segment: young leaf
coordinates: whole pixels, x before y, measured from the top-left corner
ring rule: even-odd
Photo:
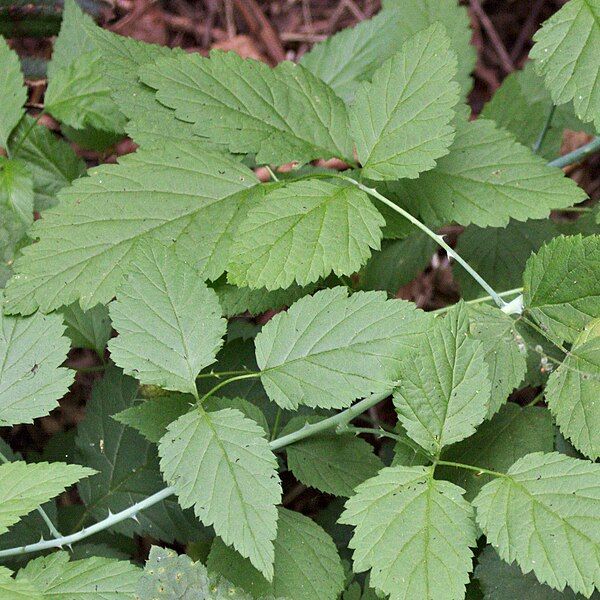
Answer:
[[[164,488],[155,447],[143,439],[135,430],[119,423],[113,416],[131,407],[135,400],[138,386],[136,381],[123,375],[119,369],[112,366],[107,369],[104,377],[93,385],[91,399],[86,406],[86,417],[77,429],[76,447],[79,461],[96,469],[98,474],[80,483],[78,487],[80,495],[86,506],[87,514],[97,520],[104,519],[109,511],[114,514],[127,508]],[[173,496],[138,513],[137,521],[129,520],[112,526],[111,530],[129,536],[146,533],[154,538],[170,542],[176,539],[184,543],[206,539],[207,533],[197,520],[191,511],[183,511]]]
[[[5,260],[12,259],[15,248],[24,235],[28,228],[33,222],[34,199],[32,178],[28,171],[26,164],[19,160],[8,160],[0,155],[0,256]]]
[[[271,290],[290,286],[294,281],[300,285],[308,285],[333,272],[338,275],[350,275],[360,268],[371,255],[371,249],[379,249],[382,227],[385,222],[366,194],[353,186],[319,180],[309,180],[290,183],[269,193],[252,208],[237,232],[237,240],[231,251],[228,280],[237,285]]]
[[[309,518],[301,514],[279,507],[277,536],[274,542],[274,575],[271,584],[245,559],[216,537],[214,541],[207,562],[209,570],[222,574],[235,584],[252,593],[253,597],[272,596],[297,600],[336,600],[343,589],[344,575],[338,552],[331,538],[322,528]]]
[[[600,319],[596,319],[588,324],[583,332],[578,336],[565,360],[550,376],[545,393],[548,404],[563,435],[569,438],[577,449],[594,460],[600,457],[600,432],[597,425],[600,421],[600,407],[597,402],[600,395]]]
[[[9,144],[13,158],[25,162],[33,180],[35,210],[40,211],[54,206],[57,202],[56,196],[57,192],[85,173],[85,164],[82,159],[77,156],[69,144],[57,137],[44,125],[33,125],[33,118],[26,115],[13,133]]]
[[[327,85],[301,66],[285,61],[272,69],[265,64],[251,59],[244,59],[232,52],[212,51],[209,59],[196,54],[186,54],[176,58],[159,60],[153,65],[143,67],[140,72],[142,81],[157,90],[157,98],[163,104],[174,109],[179,119],[194,123],[195,133],[214,142],[226,145],[229,151],[236,153],[256,153],[256,162],[281,164],[293,161],[304,163],[313,159],[337,157],[353,163],[352,144],[349,135],[348,115],[344,104]]]
[[[375,477],[361,484],[348,502],[339,522],[356,526],[350,546],[353,550],[354,572],[360,572],[371,569],[370,584],[394,600],[406,600],[414,598],[427,598],[431,600],[463,600],[472,564],[472,553],[469,547],[475,546],[477,535],[472,508],[462,497],[463,490],[448,482],[433,480],[431,467],[386,467]]]
[[[524,573],[534,572],[540,582],[562,591],[565,585],[589,597],[600,584],[599,558],[600,554],[600,465],[554,453],[534,453],[526,456],[515,463],[505,476],[486,484],[474,501],[477,512],[477,520],[488,540],[497,550],[500,556],[508,562],[516,561]]]
[[[108,343],[112,359],[128,373],[146,384],[154,384],[166,389],[197,395],[195,379],[202,369],[214,362],[226,330],[226,321],[220,317],[221,312],[216,293],[208,288],[193,268],[179,259],[173,248],[167,248],[157,243],[140,245],[125,282],[117,295],[117,301],[110,304],[110,314],[115,328],[120,334]]]
[[[491,546],[487,546],[478,558],[478,564],[475,570],[475,576],[479,583],[484,595],[485,600],[514,600],[518,598],[525,600],[583,600],[584,596],[576,594],[566,587],[562,593],[554,590],[546,585],[539,583],[533,572],[525,575],[516,564],[509,564],[501,559]],[[597,592],[592,597],[597,600]]]
[[[197,409],[184,415],[169,426],[159,445],[161,468],[168,483],[174,487],[183,508],[194,506],[195,513],[206,526],[213,525],[216,532],[227,544],[231,544],[271,581],[273,578],[273,543],[277,528],[277,516],[276,505],[281,501],[281,488],[277,474],[277,462],[264,436],[265,432],[254,422],[235,409],[226,409],[207,413],[201,406]]]
[[[416,34],[404,43],[401,50],[379,67],[374,73],[372,83],[363,83],[358,91],[350,112],[350,121],[359,159],[364,176],[377,180],[388,179],[415,178],[421,172],[433,168],[438,158],[447,154],[453,139],[453,129],[450,124],[454,116],[453,107],[458,103],[458,85],[452,80],[456,72],[456,57],[450,48],[450,42],[442,25],[435,24],[427,29]]]
[[[352,100],[361,81],[370,79],[376,68],[400,49],[402,45],[410,36],[436,22],[442,22],[449,35],[452,49],[458,56],[458,69],[457,78],[464,95],[469,91],[472,82],[469,76],[475,64],[475,49],[470,44],[471,33],[467,11],[453,0],[402,0],[402,2],[387,2],[384,6],[385,10],[370,20],[361,21],[355,27],[343,30],[316,45],[300,59],[300,63],[330,86],[341,97],[348,101]]]
[[[578,235],[567,237],[561,236],[554,239],[544,246],[527,261],[523,279],[525,307],[547,332],[558,339],[573,342],[581,331],[589,321],[600,316],[600,279],[598,275],[598,264],[600,264],[600,235],[583,237]]]
[[[600,128],[600,68],[597,58],[600,53],[600,0],[570,0],[563,7],[544,23],[542,27],[534,36],[535,44],[530,53],[530,57],[536,61],[537,71],[545,77],[545,81],[555,103],[560,105],[573,100],[576,113],[583,121],[594,121],[596,128]]]
[[[458,253],[495,289],[509,289],[521,286],[523,269],[532,252],[536,252],[543,244],[559,234],[557,227],[549,219],[545,220],[529,220],[522,222],[511,220],[506,227],[495,228],[480,228],[476,226],[467,227],[460,236],[456,248]],[[483,296],[485,293],[476,281],[459,265],[454,265],[453,273],[460,286],[461,295],[465,300]]]
[[[554,448],[555,430],[550,413],[546,408],[534,407],[522,408],[513,403],[506,403],[491,420],[484,422],[470,438],[446,448],[442,454],[444,460],[482,467],[503,473],[520,458],[533,452],[551,452]],[[465,490],[466,500],[472,500],[484,485],[492,480],[492,476],[464,469],[440,466],[436,470],[436,475],[451,481]]]
[[[484,353],[484,358],[489,370],[488,375],[492,385],[490,401],[486,417],[490,418],[506,401],[510,393],[521,384],[527,370],[527,354],[523,338],[519,334],[516,328],[514,320],[501,311],[494,307],[483,305],[468,306],[467,312],[470,324],[469,330],[472,337],[482,342]]]
[[[16,461],[0,465],[0,533],[4,533],[22,517],[26,515],[44,503],[58,495],[78,481],[95,473],[93,469],[76,465],[70,465],[63,463],[47,463],[43,462],[29,464],[22,461]]]
[[[561,170],[548,168],[544,160],[516,142],[511,134],[485,119],[469,122],[458,119],[456,123],[456,137],[448,155],[439,160],[435,169],[421,175],[417,181],[405,180],[394,184],[397,197],[410,211],[420,215],[429,225],[440,225],[454,220],[463,225],[474,224],[484,227],[490,226],[498,227],[507,225],[510,218],[520,221],[548,217],[551,209],[571,206],[585,199],[587,195],[572,180],[564,177]]]
[[[87,600],[91,598],[134,600],[134,594],[137,584],[142,572],[139,568],[129,562],[96,557],[80,560],[69,561],[69,554],[63,550],[53,554],[30,561],[27,566],[19,571],[17,575],[17,581],[23,580],[28,581],[43,592],[43,597],[54,600]]]
[[[2,109],[0,116],[0,148],[7,149],[8,145],[8,140],[12,131],[16,126],[25,112],[23,106],[27,98],[27,89],[24,85],[19,59],[17,54],[9,48],[4,37],[0,36],[0,105]]]
[[[30,233],[40,241],[26,249],[14,265],[18,275],[7,287],[6,294],[11,311],[29,313],[40,307],[46,312],[79,299],[84,310],[112,299],[131,260],[137,241],[143,238],[171,243],[192,230],[206,231],[206,243],[216,250],[229,223],[224,217],[236,205],[230,201],[235,194],[258,183],[256,177],[250,170],[225,156],[207,152],[199,142],[185,141],[128,155],[117,165],[106,165],[92,170],[91,177],[79,180],[60,194],[61,202],[57,207],[44,213],[44,218],[35,223]],[[206,255],[212,252],[205,247],[196,250]]]
[[[491,388],[483,343],[469,336],[469,323],[467,310],[463,304],[443,318],[438,318],[429,332],[422,340],[417,352],[412,353],[405,358],[401,367],[401,382],[394,393],[394,404],[402,424],[411,438],[433,455],[439,455],[443,447],[461,440],[473,434],[488,412]]]
[[[60,366],[66,358],[70,346],[68,338],[63,336],[64,328],[61,316],[36,314],[26,318],[5,316],[0,310],[0,425],[4,426],[22,423],[30,423],[36,418],[47,414],[58,405],[57,400],[63,397],[74,379],[73,372]]]
[[[299,441],[286,448],[288,468],[300,482],[324,492],[339,496],[351,497],[356,487],[365,480],[376,475],[383,465],[370,444],[351,433],[340,433],[329,431]],[[317,417],[309,418],[297,417],[289,421],[280,435],[285,435],[302,428],[306,422],[313,423],[322,420]]]
[[[337,287],[321,291],[297,301],[287,312],[278,314],[265,325],[256,339],[256,356],[261,375],[261,380],[270,398],[283,408],[294,409],[301,404],[314,407],[337,408],[350,405],[353,400],[372,393],[380,393],[392,389],[399,375],[400,361],[403,355],[417,347],[422,334],[428,329],[432,318],[402,300],[387,300],[383,292],[358,292],[349,297],[347,288]]]
[[[112,334],[112,326],[107,306],[100,304],[84,312],[77,303],[75,303],[61,310],[66,326],[65,334],[70,338],[73,347],[95,350],[98,355],[103,358],[106,345]]]

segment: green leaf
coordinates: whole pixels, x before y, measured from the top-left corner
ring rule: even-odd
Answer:
[[[41,211],[54,206],[57,202],[56,196],[59,190],[66,186],[85,173],[85,163],[75,153],[69,144],[57,137],[44,125],[33,125],[33,118],[26,115],[14,132],[10,142],[10,149],[14,158],[25,162],[32,177],[35,197],[35,210]]]
[[[191,396],[181,395],[172,395],[147,399],[111,416],[113,419],[136,430],[150,442],[157,444],[166,432],[168,425],[191,410],[194,400]]]
[[[15,249],[29,227],[33,222],[34,199],[32,178],[28,171],[26,164],[18,160],[8,160],[0,155],[0,258],[6,262],[13,259],[15,254]]]
[[[360,288],[367,290],[385,290],[390,296],[395,296],[399,289],[414,279],[418,273],[425,269],[436,251],[437,245],[428,235],[419,232],[404,239],[385,242],[381,250],[375,253],[360,273]]]
[[[588,597],[600,583],[598,564],[600,553],[600,535],[598,525],[600,518],[600,465],[568,457],[558,453],[535,453],[526,456],[515,463],[505,476],[485,485],[474,502],[477,512],[477,520],[488,540],[497,550],[501,558],[509,562],[516,561],[524,573],[534,572],[538,580],[560,590],[566,585]]]
[[[18,55],[9,48],[4,37],[0,36],[0,103],[2,110],[0,117],[0,147],[6,149],[8,145],[8,140],[12,131],[18,123],[25,112],[23,106],[27,98],[27,89],[24,84]]]
[[[469,226],[459,237],[456,248],[457,252],[495,289],[511,289],[522,286],[522,275],[527,259],[545,243],[549,241],[559,233],[557,227],[549,220],[529,220],[524,223],[512,220],[506,227],[494,228],[480,228],[476,226]],[[454,277],[459,282],[462,298],[469,299],[480,297],[485,294],[481,287],[459,264],[453,268]]]
[[[534,407],[522,408],[512,402],[504,405],[492,419],[484,422],[473,436],[445,449],[442,455],[443,460],[476,466],[500,472],[504,472],[520,458],[533,452],[551,452],[554,447],[554,428],[550,413],[546,408]],[[436,470],[436,475],[442,478],[448,479],[465,490],[466,500],[472,500],[484,485],[493,479],[491,475],[462,469],[440,466]]]
[[[292,444],[286,448],[288,468],[298,480],[325,493],[348,497],[352,496],[356,486],[373,476],[383,467],[381,460],[377,457],[372,446],[367,442],[351,433],[338,433],[334,431],[315,435]],[[302,428],[307,423],[314,423],[323,419],[316,417],[310,418],[296,417],[289,422],[281,433],[282,436]]]
[[[527,310],[538,322],[542,328],[557,339],[572,342],[589,321],[600,316],[600,280],[597,269],[600,259],[600,235],[583,237],[579,235],[567,237],[561,236],[554,239],[544,246],[528,260],[523,276],[524,296],[524,303]]]
[[[442,318],[438,318],[422,341],[417,351],[406,357],[401,366],[401,382],[394,393],[394,404],[402,424],[410,437],[430,453],[439,456],[442,448],[470,436],[484,419],[489,408],[491,388],[483,343],[469,335],[469,320],[465,305],[460,305]]]
[[[381,393],[392,389],[399,375],[400,360],[402,356],[418,347],[418,342],[430,324],[432,318],[408,303],[400,300],[386,300],[385,294],[380,292],[358,292],[349,297],[347,288],[338,287],[321,291],[297,301],[287,312],[278,314],[265,325],[256,339],[256,356],[262,382],[270,398],[283,408],[294,409],[301,404],[314,407],[337,408],[350,405],[353,400],[374,393]]]
[[[29,464],[22,461],[16,461],[0,465],[0,533],[5,533],[11,525],[15,524],[23,517],[44,503],[58,495],[78,481],[95,473],[93,469],[76,465],[70,465],[63,463],[48,463],[44,462]]]
[[[91,399],[86,406],[86,417],[77,427],[77,454],[81,462],[96,469],[98,474],[79,484],[79,493],[86,506],[86,514],[97,520],[105,519],[109,510],[114,514],[127,508],[164,488],[155,447],[146,441],[135,430],[115,421],[114,415],[133,406],[138,386],[136,381],[123,375],[117,367],[109,367],[104,377],[93,386]],[[137,521],[131,520],[114,525],[111,530],[129,536],[146,533],[154,538],[170,542],[175,539],[184,543],[204,539],[208,536],[191,511],[182,511],[175,497],[171,497],[137,514]]]
[[[469,306],[467,310],[470,324],[469,330],[472,337],[481,341],[485,355],[484,359],[488,367],[488,375],[492,385],[490,401],[487,414],[487,418],[495,414],[506,401],[510,393],[522,383],[527,370],[527,353],[524,340],[520,335],[513,319],[495,307],[483,305]]]
[[[55,600],[88,600],[92,598],[100,598],[104,600],[135,600],[134,592],[142,570],[128,562],[96,557],[80,560],[69,561],[69,553],[61,551],[45,557],[41,557],[29,562],[27,566],[19,571],[16,579],[30,582],[43,592],[43,597]]]
[[[29,234],[40,241],[27,248],[15,264],[17,275],[6,289],[10,310],[29,313],[40,307],[46,312],[79,299],[84,310],[112,299],[130,263],[137,241],[143,238],[169,243],[183,239],[193,230],[205,233],[207,246],[196,251],[208,255],[219,246],[221,235],[228,225],[224,216],[232,207],[234,194],[258,183],[255,175],[237,162],[220,155],[207,152],[200,142],[171,143],[163,148],[140,151],[122,158],[119,165],[107,165],[93,169],[90,177],[79,180],[60,193],[60,204],[35,223]]]
[[[78,348],[87,348],[95,351],[103,359],[105,346],[112,335],[112,326],[109,314],[108,309],[105,305],[99,304],[84,312],[76,302],[60,311],[63,316],[66,327],[65,335],[70,338],[73,347]]]
[[[531,58],[535,60],[538,73],[543,76],[555,103],[559,105],[573,100],[576,114],[584,121],[594,121],[596,127],[600,129],[600,69],[597,58],[600,53],[600,0],[571,0],[542,25],[542,27],[533,37],[535,44],[530,53]]]
[[[277,536],[274,542],[274,576],[270,584],[252,565],[219,539],[215,538],[206,564],[210,570],[221,574],[256,597],[270,595],[298,600],[337,600],[343,589],[344,583],[344,576],[341,562],[332,539],[322,528],[309,518],[301,514],[279,507]]]
[[[338,275],[349,275],[359,269],[371,255],[371,249],[379,249],[382,227],[385,222],[366,194],[354,186],[317,180],[309,180],[289,183],[269,193],[252,208],[237,232],[237,239],[232,248],[228,279],[233,284],[271,290],[290,286],[294,281],[301,286],[313,283],[333,272]]]
[[[36,314],[28,318],[6,316],[0,310],[0,425],[4,426],[32,422],[34,418],[46,415],[58,405],[57,400],[63,397],[74,379],[73,371],[59,367],[66,359],[70,344],[67,338],[63,336],[64,328],[61,316]]]
[[[194,123],[194,133],[227,147],[232,153],[256,153],[256,162],[281,164],[293,161],[304,163],[313,159],[337,157],[353,163],[352,144],[349,135],[348,117],[345,106],[329,87],[300,65],[285,61],[273,69],[261,62],[243,58],[232,52],[212,51],[209,59],[196,54],[186,54],[176,58],[159,60],[153,65],[143,67],[140,72],[142,81],[156,89],[158,101],[174,109],[179,119]]]
[[[83,129],[88,126],[107,131],[121,132],[124,124],[123,116],[116,110],[116,106],[110,96],[110,90],[103,79],[101,66],[103,58],[95,49],[93,44],[85,32],[86,25],[93,24],[91,18],[82,11],[74,0],[66,0],[60,32],[54,45],[53,57],[48,67],[49,84],[45,96],[45,110],[59,120],[76,129]]]
[[[346,29],[313,46],[311,50],[302,56],[300,63],[330,86],[342,98],[351,101],[361,81],[369,79],[378,66],[400,49],[402,45],[410,36],[436,22],[440,22],[445,26],[451,41],[451,46],[458,58],[458,80],[464,93],[468,92],[472,83],[469,75],[475,65],[475,50],[470,44],[471,33],[467,11],[453,0],[402,0],[402,2],[386,2],[384,11],[370,20],[363,21],[354,27]]]
[[[9,570],[3,568],[0,572],[0,600],[43,600],[42,592],[38,589],[30,582],[24,579],[17,581],[11,577]]]
[[[216,293],[208,288],[193,268],[179,259],[173,249],[155,243],[141,245],[130,267],[130,272],[117,295],[117,300],[110,305],[110,315],[119,336],[109,341],[109,349],[114,362],[143,383],[157,385],[166,389],[197,395],[195,379],[202,369],[214,362],[226,330],[226,321],[219,316],[221,312]]]
[[[475,575],[484,593],[485,600],[512,600],[519,598],[526,600],[583,600],[583,596],[576,594],[566,587],[563,592],[559,592],[543,584],[539,583],[533,573],[525,575],[517,565],[507,563],[500,559],[492,547],[487,546],[478,558],[478,564],[475,570]],[[592,596],[593,600],[598,600],[598,593],[596,591]]]
[[[456,57],[450,48],[450,42],[441,24],[436,24],[416,34],[404,43],[401,50],[385,62],[374,73],[372,83],[363,83],[358,90],[350,112],[350,121],[359,159],[364,176],[376,180],[387,179],[414,178],[421,172],[434,168],[437,159],[447,154],[453,139],[453,128],[449,125],[454,117],[453,107],[458,103],[458,85],[452,80],[456,72]]]
[[[575,341],[569,353],[562,364],[550,375],[545,393],[548,404],[563,435],[569,438],[576,448],[592,459],[600,458],[600,432],[597,427],[600,417],[600,407],[597,402],[600,395],[600,318],[589,323]]]
[[[463,490],[448,482],[433,480],[431,467],[386,467],[375,477],[359,485],[354,496],[348,502],[339,522],[356,526],[350,546],[353,550],[354,572],[361,572],[371,569],[370,586],[390,596],[391,600],[403,600],[422,598],[433,600],[463,600],[472,564],[472,553],[469,547],[475,546],[477,535],[472,508],[462,497]]]
[[[440,225],[454,220],[463,225],[474,224],[484,227],[490,226],[498,227],[507,225],[510,218],[521,221],[548,217],[551,209],[571,206],[585,199],[586,195],[573,181],[565,177],[559,169],[548,168],[544,160],[516,142],[511,134],[485,118],[471,122],[457,120],[456,137],[448,155],[439,160],[435,169],[420,176],[418,180],[412,181],[405,180],[394,184],[396,196],[400,203],[432,225]]]
[[[227,544],[231,544],[271,581],[273,577],[273,541],[277,528],[277,516],[276,505],[281,501],[281,487],[277,474],[277,462],[264,436],[265,432],[253,421],[234,408],[207,413],[201,406],[197,409],[184,415],[168,427],[167,433],[160,441],[161,468],[168,483],[174,487],[183,508],[194,506],[195,513],[206,526],[213,525],[216,532]]]

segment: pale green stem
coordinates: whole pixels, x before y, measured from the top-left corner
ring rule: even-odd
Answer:
[[[279,182],[279,179],[269,165],[265,165],[265,167],[268,172],[273,180],[273,181],[278,182]]]
[[[533,146],[532,149],[534,153],[538,153],[541,147],[550,128],[556,109],[556,105],[553,104],[550,110],[541,132]]]
[[[459,468],[476,472],[480,474],[488,474],[495,477],[499,477],[503,478],[508,476],[504,473],[490,470],[477,466],[454,462],[450,461],[440,460],[436,460],[434,464],[436,465],[442,465],[452,467]]]
[[[562,168],[575,163],[580,162],[590,155],[600,151],[600,136],[596,137],[588,143],[581,147],[548,163],[549,166]]]
[[[497,293],[499,294],[497,295],[502,298],[509,296],[520,294],[523,292],[523,288],[521,287]],[[465,304],[478,304],[482,303],[487,302],[494,299],[489,295],[487,296],[483,296],[472,300],[464,301]],[[443,313],[448,311],[455,305],[449,305],[429,312],[432,313]]]
[[[260,373],[256,372],[251,373],[244,373],[246,374],[236,376],[220,382],[200,398],[197,397],[198,403],[200,405],[207,399],[220,389],[232,382],[247,379],[260,377]]]

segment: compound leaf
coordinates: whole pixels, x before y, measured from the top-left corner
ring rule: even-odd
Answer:
[[[277,474],[277,460],[268,445],[264,430],[238,410],[228,408],[214,412],[206,412],[201,406],[197,409],[182,416],[169,426],[159,445],[161,468],[168,483],[174,487],[183,508],[194,506],[195,513],[206,526],[213,525],[216,533],[260,570],[268,580],[273,580],[274,543],[277,529],[277,505],[281,499],[281,487]]]
[[[212,51],[209,59],[196,54],[186,54],[179,57],[159,60],[153,65],[142,67],[140,73],[143,82],[156,89],[158,101],[174,109],[179,119],[194,123],[194,133],[222,145],[224,140],[229,151],[237,153],[256,153],[256,162],[281,164],[292,161],[307,162],[313,159],[337,157],[353,163],[347,112],[344,104],[327,85],[301,66],[285,61],[272,69],[265,64],[251,59],[244,59],[232,52]]]
[[[69,553],[61,551],[31,561],[17,573],[17,581],[27,581],[43,592],[42,597],[54,600],[87,600],[91,598],[98,598],[109,600],[135,600],[134,593],[142,571],[130,562],[98,557],[69,561]]]
[[[140,245],[125,281],[117,295],[117,300],[110,305],[110,315],[119,336],[109,342],[110,357],[128,374],[134,376],[143,383],[157,385],[166,389],[197,395],[195,379],[202,369],[214,362],[226,330],[226,321],[221,318],[221,311],[216,293],[207,287],[193,268],[179,259],[173,248],[167,248],[156,242]]]
[[[27,89],[24,85],[19,58],[17,54],[9,48],[4,37],[0,36],[0,105],[2,109],[0,116],[0,147],[7,150],[10,134],[22,117],[25,111],[23,107],[27,98]]]
[[[184,141],[161,148],[142,150],[121,159],[120,165],[106,165],[92,170],[91,177],[78,180],[60,193],[61,204],[47,212],[31,227],[30,235],[40,241],[26,248],[15,264],[17,275],[7,287],[6,293],[10,311],[28,313],[40,307],[46,312],[79,299],[84,310],[112,299],[121,282],[140,239],[155,239],[166,244],[176,242],[194,229],[204,233],[207,246],[197,249],[198,254],[206,256],[217,247],[228,224],[227,213],[236,210],[235,194],[258,183],[256,177],[249,169],[222,155],[205,151],[201,142]],[[204,264],[192,265],[201,270]]]
[[[42,462],[29,464],[22,461],[16,461],[0,465],[0,533],[5,533],[11,525],[17,523],[19,519],[61,493],[78,481],[95,473],[93,469],[76,465],[71,465],[59,462],[51,463]]]
[[[447,154],[453,139],[453,128],[450,124],[454,116],[453,107],[459,102],[458,85],[452,80],[456,72],[456,57],[450,48],[450,42],[442,25],[434,24],[426,30],[419,32],[405,42],[401,50],[389,59],[376,70],[371,83],[363,83],[358,90],[350,112],[350,121],[363,176],[378,180],[385,179],[416,178],[420,172],[433,168],[438,158]]]
[[[600,417],[600,407],[597,402],[600,395],[600,318],[589,323],[575,341],[569,353],[562,364],[550,375],[545,392],[547,402],[563,435],[569,438],[577,449],[594,460],[600,457],[600,432],[597,427]]]
[[[58,405],[57,400],[63,397],[74,379],[73,371],[59,367],[66,359],[70,344],[68,338],[63,336],[64,326],[60,315],[48,315],[36,314],[27,318],[6,316],[0,310],[0,424],[4,426],[22,423],[31,423],[33,419],[47,414]]]
[[[269,289],[286,288],[295,282],[301,286],[313,283],[333,272],[339,275],[350,275],[360,268],[371,255],[371,249],[379,249],[384,220],[365,193],[353,186],[316,180],[309,180],[289,184],[271,191],[249,210],[247,217],[237,231],[237,240],[231,251],[232,258],[228,268],[228,280],[236,285]]]
[[[352,433],[341,433],[334,431],[328,431],[296,442],[286,448],[288,468],[300,482],[329,494],[348,497],[352,496],[357,485],[376,475],[383,465],[370,444]],[[320,421],[318,417],[309,418],[296,417],[288,422],[281,434],[282,436],[302,428],[306,422],[312,423]]]
[[[597,59],[600,52],[600,0],[571,0],[542,25],[544,26],[533,37],[535,44],[530,53],[530,57],[536,61],[537,72],[545,77],[545,81],[555,103],[559,105],[573,100],[576,114],[584,121],[594,121],[596,128],[600,128],[600,67]]]
[[[507,225],[510,218],[520,221],[547,218],[552,209],[571,206],[585,199],[587,195],[572,180],[564,177],[562,171],[548,167],[544,160],[516,142],[511,134],[485,118],[470,122],[456,119],[456,137],[448,155],[438,160],[436,168],[423,174],[416,181],[406,180],[394,184],[395,196],[413,212],[420,215],[430,225],[440,225],[454,220],[463,225],[474,224],[484,227],[499,227]]]
[[[557,339],[573,342],[581,331],[589,321],[600,316],[600,279],[598,275],[598,264],[600,264],[600,235],[586,236],[577,235],[568,237],[560,236],[553,239],[528,260],[523,277],[525,307],[546,331]]]
[[[358,486],[355,495],[347,501],[345,510],[340,519],[341,523],[352,525],[356,528],[349,546],[353,549],[354,572],[370,570],[370,585],[390,596],[391,600],[406,600],[414,598],[427,598],[431,600],[462,600],[465,595],[465,585],[469,580],[468,574],[472,567],[472,554],[470,547],[475,546],[477,535],[472,507],[462,498],[463,490],[448,482],[433,480],[431,467],[386,467],[375,477]]]
[[[277,536],[274,542],[274,573],[273,580],[270,584],[249,562],[217,538],[214,541],[207,562],[208,569],[221,574],[256,597],[273,596],[298,600],[336,600],[343,589],[344,581],[344,574],[339,556],[333,540],[322,528],[309,518],[301,514],[279,507]]]
[[[568,585],[575,591],[589,597],[600,584],[600,527],[600,465],[555,453],[531,453],[518,461],[508,470],[507,475],[485,485],[473,503],[477,510],[477,520],[488,540],[506,562],[516,561],[524,573],[534,572],[539,581],[559,590]]]
[[[337,408],[350,405],[353,400],[372,393],[382,393],[392,389],[398,377],[401,356],[416,348],[421,335],[428,329],[432,318],[408,303],[400,300],[387,300],[384,292],[358,292],[349,297],[347,288],[336,287],[305,297],[294,303],[287,312],[278,314],[266,324],[256,338],[256,356],[262,382],[270,398],[283,408],[294,409],[301,404],[314,407]]]
[[[417,352],[412,353],[404,359],[401,369],[401,382],[394,393],[394,403],[401,422],[409,436],[430,453],[439,456],[442,448],[473,434],[488,412],[491,390],[483,343],[469,335],[469,320],[465,305],[461,305],[446,316],[436,320],[427,335],[423,337]]]

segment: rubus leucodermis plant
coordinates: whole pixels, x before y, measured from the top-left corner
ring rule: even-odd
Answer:
[[[208,57],[135,41],[100,28],[71,0],[67,0],[49,71],[44,107],[31,116],[18,56],[1,38],[0,192],[3,304],[0,333],[0,423],[9,428],[49,414],[72,385],[76,371],[66,360],[70,347],[93,350],[99,362],[79,370],[101,372],[76,431],[56,433],[41,456],[20,457],[3,441],[0,450],[0,598],[162,598],[417,599],[510,598],[591,596],[600,585],[600,352],[600,217],[594,203],[561,169],[600,151],[600,1],[570,0],[536,32],[529,63],[506,79],[478,118],[471,121],[465,104],[475,57],[466,10],[453,0],[387,0],[381,13],[314,46],[298,63],[265,64],[217,50]],[[456,305],[428,312],[393,296],[426,267],[440,247],[451,261],[464,298]],[[280,475],[288,470],[299,485],[327,494],[328,507],[309,516],[288,509],[293,492],[283,495]],[[140,147],[114,164],[87,168],[68,141],[101,151],[127,135]],[[571,153],[559,155],[564,130],[586,131],[590,141]],[[136,534],[154,542],[145,566],[134,564]],[[398,420],[393,427],[370,409],[391,398]],[[465,228],[454,248],[438,231],[452,222]],[[75,484],[82,504],[69,506],[53,501]],[[48,114],[61,124],[61,138],[39,123]],[[513,392],[527,388],[536,391],[529,404],[518,403]],[[262,328],[249,315],[275,314]],[[344,168],[324,168],[318,160],[332,158]],[[265,166],[271,180],[259,182],[257,168]],[[583,213],[574,221],[559,218],[565,213]]]

